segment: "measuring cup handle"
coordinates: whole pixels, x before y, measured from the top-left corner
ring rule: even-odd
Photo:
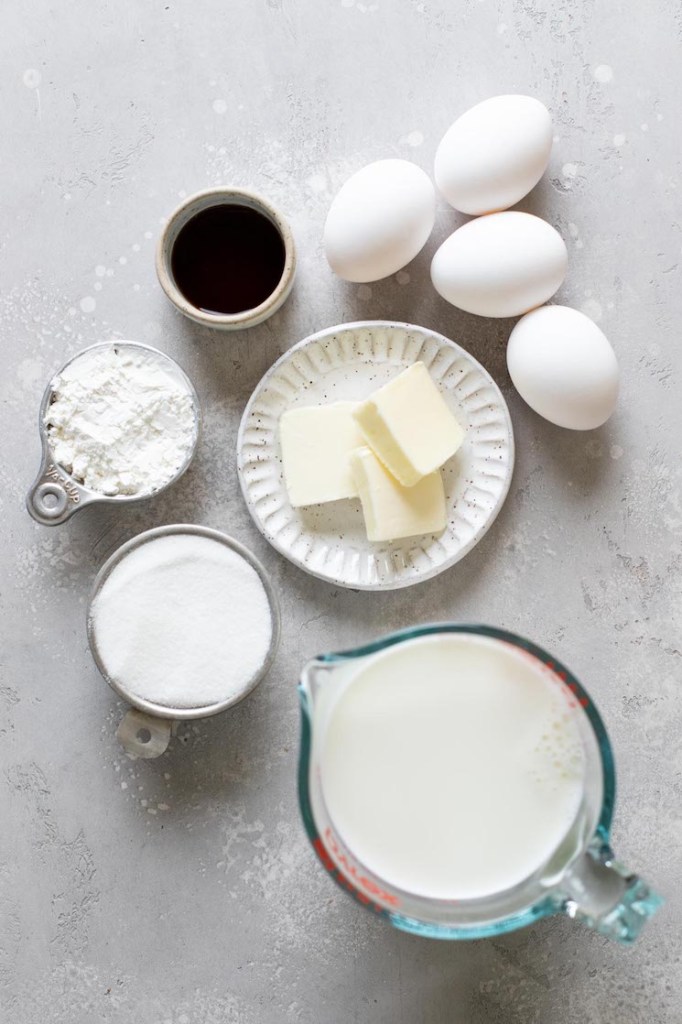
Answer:
[[[29,513],[35,520],[43,525],[59,525],[65,521],[87,502],[87,497],[81,488],[76,484],[53,462],[49,458],[45,458],[39,474],[28,494],[26,502]]]
[[[566,898],[562,907],[565,913],[610,939],[626,944],[634,942],[646,922],[662,904],[663,900],[642,878],[629,872],[616,859],[607,843],[596,843],[569,868],[562,885]]]
[[[169,719],[160,718],[132,708],[125,714],[118,727],[116,735],[119,741],[126,752],[130,757],[148,759],[155,758],[164,753],[169,744],[174,723]]]

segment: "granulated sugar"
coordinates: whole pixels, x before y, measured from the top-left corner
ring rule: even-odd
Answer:
[[[109,678],[138,697],[169,708],[201,707],[239,696],[263,667],[269,651],[273,630],[272,615],[267,595],[257,571],[241,555],[219,541],[206,537],[181,534],[153,538],[128,554],[109,574],[91,607],[91,626],[95,645]]]

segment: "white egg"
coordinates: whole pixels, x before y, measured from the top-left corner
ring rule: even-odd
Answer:
[[[550,305],[532,311],[522,318],[510,333],[507,354],[508,369],[515,387],[528,405],[547,420],[562,427],[577,430],[588,430],[601,426],[614,411],[618,395],[619,371],[616,356],[608,340],[598,326],[585,314],[566,306]]]
[[[450,204],[464,213],[478,215],[506,209],[521,200],[539,181],[548,164],[552,143],[552,123],[548,109],[538,99],[522,95],[504,95],[491,98],[473,107],[454,122],[441,141],[435,157],[435,177],[438,187]]]
[[[468,312],[495,318],[517,316],[547,301],[562,284],[567,268],[567,251],[564,241],[555,229],[539,217],[516,211],[508,211],[484,216],[466,223],[445,240],[434,255],[431,267],[432,283],[441,296],[454,305]]]
[[[435,191],[432,182],[423,170],[411,162],[398,159],[386,159],[371,164],[363,168],[346,181],[332,202],[324,227],[324,246],[328,261],[337,275],[351,282],[367,282],[379,280],[400,270],[419,253],[432,231],[435,217]]]

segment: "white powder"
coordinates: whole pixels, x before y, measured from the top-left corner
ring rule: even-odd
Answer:
[[[54,399],[45,414],[49,443],[55,460],[86,487],[107,495],[147,494],[163,486],[180,470],[191,450],[196,436],[196,412],[192,395],[171,362],[161,356],[140,347],[114,344],[89,350],[69,364],[52,382]]]
[[[96,648],[109,677],[128,692],[148,701],[171,708],[201,707],[239,696],[263,667],[269,651],[273,627],[269,601],[259,575],[249,562],[223,543],[206,537],[179,534],[154,538],[128,554],[107,578],[91,607],[91,626]]]

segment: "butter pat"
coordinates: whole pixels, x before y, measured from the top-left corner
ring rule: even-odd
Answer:
[[[447,522],[443,483],[440,472],[429,473],[413,486],[408,488],[401,485],[387,470],[370,448],[364,446],[353,452],[351,459],[353,472],[362,505],[368,539],[374,542],[388,541],[422,534],[441,533]]]
[[[417,362],[372,395],[357,407],[354,415],[367,443],[399,482],[408,487],[415,485],[420,479],[443,465],[461,446],[465,433],[449,409],[423,363]]]
[[[285,482],[291,505],[297,507],[328,502],[358,496],[350,463],[350,453],[365,442],[352,415],[357,403],[344,401],[322,406],[294,408],[284,413],[280,420],[280,438]]]

